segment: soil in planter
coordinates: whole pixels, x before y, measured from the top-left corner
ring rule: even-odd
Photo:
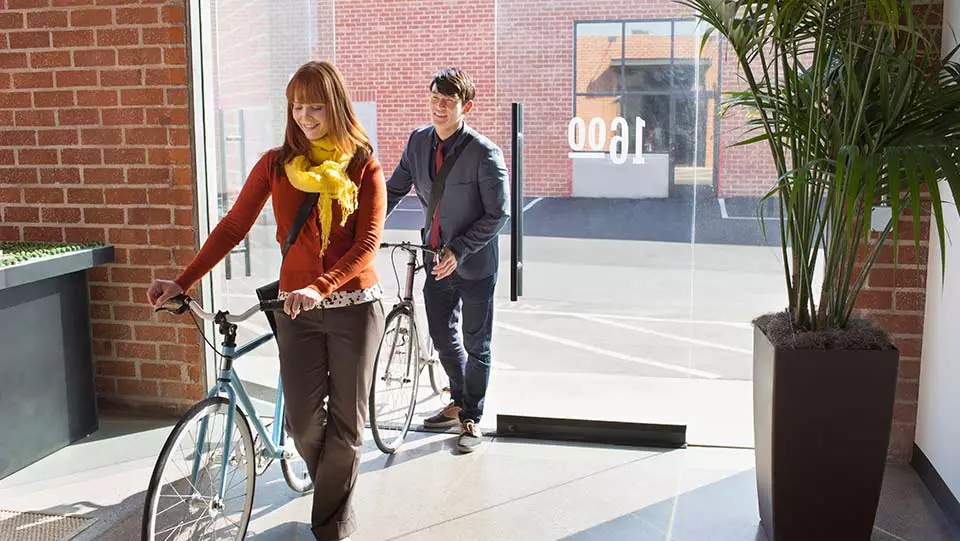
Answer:
[[[66,243],[12,242],[0,242],[0,267],[10,266],[25,262],[81,250],[103,246],[99,243]]]
[[[789,312],[784,311],[762,315],[752,322],[764,333],[775,347],[790,349],[813,349],[870,350],[895,349],[895,345],[889,333],[880,327],[872,319],[860,317],[850,317],[847,328],[812,331],[798,330],[793,327]]]

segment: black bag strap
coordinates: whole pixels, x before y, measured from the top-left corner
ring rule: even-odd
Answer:
[[[292,245],[295,243],[304,224],[312,208],[318,203],[320,193],[309,193],[305,198],[286,237],[284,245],[282,249],[282,257],[284,258]]]
[[[457,160],[463,149],[473,141],[474,136],[465,129],[459,137],[453,153],[447,158],[445,158],[439,171],[434,178],[431,191],[431,198],[428,209],[428,215],[431,220],[442,197],[445,187],[446,178]]]

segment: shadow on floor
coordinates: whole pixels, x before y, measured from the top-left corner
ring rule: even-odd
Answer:
[[[672,498],[566,537],[559,541],[679,541],[768,541],[756,518],[755,471],[749,470],[688,492],[680,493]],[[958,541],[960,533],[948,522],[914,472],[905,466],[889,465],[885,474],[883,489],[871,541]]]
[[[308,524],[299,522],[287,522],[276,525],[262,532],[248,532],[246,539],[253,541],[264,540],[262,541],[282,539],[286,541],[316,541],[311,531]]]
[[[751,470],[730,476],[720,481],[683,493],[679,493],[675,497],[641,509],[629,514],[566,537],[562,541],[660,541],[667,539],[674,541],[767,541],[758,523],[754,506],[746,504],[755,489],[755,473]]]

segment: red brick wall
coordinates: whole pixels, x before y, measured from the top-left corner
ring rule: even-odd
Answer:
[[[894,336],[900,355],[900,362],[893,423],[888,456],[893,461],[906,462],[911,460],[915,441],[926,294],[927,267],[930,243],[930,218],[928,209],[922,212],[919,236],[919,250],[914,236],[912,215],[904,216],[899,224],[900,238],[897,245],[888,239],[879,254],[857,306],[856,314],[873,318]],[[916,9],[932,28],[943,29],[943,4],[918,4]],[[940,33],[936,32],[933,44],[940,45]],[[895,250],[897,255],[895,268],[894,261]]]
[[[509,128],[509,116],[506,130],[496,123],[502,101],[498,100],[498,82],[495,69],[495,16],[494,1],[433,4],[419,0],[400,0],[375,4],[360,0],[338,0],[335,7],[336,27],[336,63],[343,73],[354,97],[377,102],[379,157],[388,175],[396,165],[410,133],[415,127],[430,123],[429,108],[429,85],[433,74],[443,67],[458,66],[470,74],[477,88],[474,110],[468,115],[468,123],[506,149],[510,142],[504,140]]]
[[[929,217],[922,217],[920,252],[914,242],[912,221],[901,221],[897,265],[894,269],[894,243],[889,239],[881,250],[857,305],[856,315],[873,318],[894,336],[896,344],[900,351],[900,367],[890,446],[888,452],[890,459],[897,461],[909,461],[912,457],[918,407],[920,368],[923,332],[929,238]]]
[[[681,6],[661,0],[623,0],[598,4],[585,0],[488,0],[478,3],[456,4],[456,9],[438,9],[419,0],[401,0],[373,5],[355,0],[295,2],[303,15],[297,22],[312,19],[315,30],[293,29],[281,33],[270,24],[279,8],[266,0],[250,0],[232,3],[215,13],[216,84],[217,106],[226,110],[228,120],[236,108],[267,106],[272,110],[282,111],[280,100],[287,73],[276,65],[283,64],[288,72],[310,57],[335,60],[345,75],[355,98],[377,102],[379,156],[388,172],[394,168],[411,129],[429,122],[425,88],[432,74],[442,66],[458,65],[472,73],[478,88],[477,104],[468,121],[504,148],[509,163],[510,102],[517,101],[525,104],[526,191],[529,196],[568,196],[572,189],[572,165],[567,155],[567,125],[574,112],[573,87],[574,22],[610,19],[662,19],[688,16]],[[714,123],[710,120],[706,139],[708,162],[718,168],[721,196],[754,195],[765,192],[775,176],[764,145],[730,148],[742,135],[743,116],[734,116],[719,123],[718,136],[720,156],[713,161]],[[724,57],[721,76],[725,90],[738,83],[735,62]],[[269,136],[277,140],[282,129],[282,118],[276,117]],[[228,148],[228,164],[235,163],[235,149]],[[412,17],[408,14],[430,11],[430,17]],[[313,36],[306,48],[303,35]],[[232,170],[229,179],[239,178]]]
[[[360,89],[377,101],[380,159],[389,172],[394,167],[411,128],[429,122],[424,87],[433,71],[445,65],[459,65],[473,74],[478,87],[478,102],[469,121],[501,146],[509,157],[510,103],[517,100],[525,105],[526,194],[532,196],[566,196],[572,192],[572,165],[567,155],[567,125],[574,112],[573,87],[574,21],[613,19],[658,19],[688,16],[679,5],[656,0],[629,0],[595,3],[585,0],[505,0],[456,5],[457,9],[431,11],[430,18],[405,16],[433,9],[419,0],[403,0],[376,7],[354,0],[336,2],[336,61],[353,89]],[[766,190],[772,182],[772,168],[764,169],[767,148],[757,145],[746,148],[728,148],[742,133],[742,118],[735,117],[720,123],[720,192],[727,195],[755,195]],[[723,62],[723,85],[735,80],[736,66],[730,61]],[[708,154],[712,159],[713,127],[711,122]],[[320,32],[320,45],[327,43],[328,32]]]
[[[742,109],[728,111],[720,123],[720,133],[718,138],[721,146],[718,185],[718,193],[719,197],[756,196],[764,194],[775,184],[777,174],[768,143],[764,142],[743,146],[733,146],[738,142],[750,137],[757,136],[758,132],[748,132],[746,124],[748,117]],[[723,43],[722,65],[723,92],[745,90],[747,86],[738,63],[730,48]]]
[[[879,324],[893,334],[900,352],[900,367],[890,446],[888,453],[891,460],[905,462],[912,458],[916,429],[926,293],[927,265],[929,253],[930,225],[929,214],[925,211],[921,218],[919,252],[913,234],[912,216],[907,216],[899,224],[901,238],[898,245],[888,240],[879,255],[857,307],[857,314],[875,318]],[[943,28],[943,4],[918,4],[916,9],[927,17],[927,23],[935,28]],[[940,45],[939,32],[932,43]],[[894,269],[894,250],[897,250],[897,265]]]
[[[196,329],[182,319],[155,315],[145,303],[145,289],[153,277],[170,277],[193,256],[195,247],[194,195],[191,162],[184,12],[183,1],[138,3],[113,0],[0,0],[0,178],[3,213],[0,237],[5,240],[65,241],[104,241],[116,245],[116,263],[91,271],[92,329],[99,397],[103,407],[174,409],[203,394],[201,356]]]

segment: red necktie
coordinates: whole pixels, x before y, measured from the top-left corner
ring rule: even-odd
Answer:
[[[439,206],[440,204],[438,199],[433,216],[429,240],[429,245],[434,248],[438,247],[440,242]],[[443,141],[440,141],[437,148],[435,160],[435,174],[438,175],[443,162]]]

